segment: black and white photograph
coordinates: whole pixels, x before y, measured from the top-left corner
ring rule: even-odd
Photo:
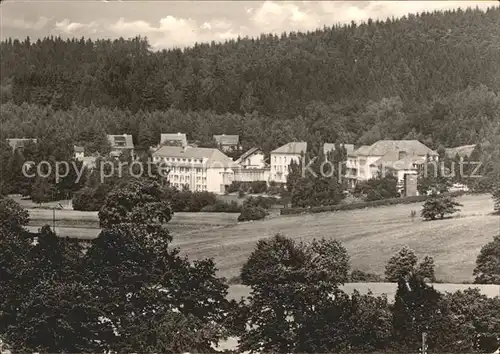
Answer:
[[[0,354],[100,353],[105,354],[268,354],[311,353],[368,354],[500,354],[500,1],[346,1],[2,0],[0,8]]]

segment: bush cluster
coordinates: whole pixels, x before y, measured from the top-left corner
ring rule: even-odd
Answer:
[[[112,186],[108,184],[100,184],[97,188],[85,187],[75,193],[72,199],[72,205],[74,210],[81,211],[99,211],[105,201],[107,194],[112,190]]]
[[[241,213],[238,218],[238,222],[246,221],[259,220],[264,219],[267,215],[267,214],[266,210],[261,207],[243,207]]]
[[[376,274],[362,271],[357,269],[356,269],[351,272],[350,279],[350,281],[354,283],[357,282],[383,282],[384,280],[382,277]]]
[[[242,191],[249,194],[261,194],[266,192],[268,188],[266,181],[255,181],[251,182],[233,181],[232,184],[227,187],[226,192],[233,193]]]
[[[337,211],[341,211],[361,209],[372,207],[387,206],[391,205],[404,204],[418,203],[426,200],[430,197],[422,195],[420,196],[415,196],[396,198],[379,200],[375,201],[346,204],[334,205],[318,207],[306,208],[285,208],[280,210],[281,215],[288,215],[306,213],[315,213]],[[443,195],[449,196],[453,197],[463,195],[465,192],[458,191],[456,192],[450,192],[442,194]]]
[[[215,204],[211,204],[206,206],[201,209],[201,212],[211,212],[232,213],[240,213],[242,209],[242,208],[236,201],[232,201],[229,203],[220,200],[216,200]]]
[[[165,187],[165,199],[170,202],[173,212],[222,212],[237,213],[241,212],[241,207],[235,202],[228,203],[218,200],[214,193],[204,191],[200,192],[194,192],[187,190],[180,190],[169,187]],[[83,211],[99,211],[103,205],[109,192],[114,188],[108,184],[100,184],[97,188],[85,187],[75,194],[72,201],[74,210]]]
[[[172,208],[174,212],[199,212],[206,206],[215,204],[217,200],[215,193],[205,192],[194,192],[187,190],[179,190],[172,188],[168,187],[166,190],[166,198],[171,202]]]
[[[264,209],[269,209],[274,205],[278,204],[278,199],[274,197],[265,197],[259,196],[257,197],[250,197],[245,200],[243,204],[244,207],[260,207]]]

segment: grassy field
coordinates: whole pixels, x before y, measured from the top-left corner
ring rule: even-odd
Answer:
[[[168,225],[169,229],[174,236],[181,234],[187,234],[194,231],[201,231],[210,229],[235,225],[239,214],[233,213],[185,213],[179,212],[174,214],[172,219]],[[96,237],[100,231],[98,223],[97,212],[84,212],[68,210],[56,210],[56,220],[55,222],[57,234],[72,237],[86,239],[92,239]],[[52,227],[52,210],[38,209],[28,209],[30,214],[30,231],[36,231],[43,225],[48,224]]]
[[[397,291],[398,283],[350,283],[342,285],[341,289],[351,295],[355,289],[362,294],[367,294],[370,290],[374,296],[386,295],[389,302],[393,302]],[[463,291],[469,288],[478,288],[480,292],[488,297],[492,298],[500,296],[500,285],[480,285],[458,284],[441,284],[432,284],[435,290],[442,293],[448,292],[453,293],[457,291]],[[229,287],[228,295],[228,299],[240,300],[242,298],[247,298],[250,294],[250,288],[243,285],[233,285]]]
[[[464,205],[461,212],[451,219],[426,222],[419,219],[412,221],[409,216],[411,210],[420,210],[421,205],[417,204],[389,206],[362,210],[280,217],[267,220],[244,223],[228,227],[219,227],[205,230],[177,234],[175,242],[191,258],[213,257],[217,262],[221,275],[230,278],[238,275],[240,268],[254,248],[256,242],[260,239],[272,236],[278,232],[297,240],[309,240],[313,238],[335,238],[342,242],[349,252],[353,268],[383,274],[385,264],[389,258],[403,246],[408,245],[420,256],[429,255],[435,258],[437,277],[444,282],[455,283],[471,280],[476,257],[481,247],[500,232],[500,217],[491,215],[493,203],[489,195],[467,196],[456,199]]]
[[[429,255],[435,258],[437,278],[445,282],[456,283],[471,280],[476,257],[481,247],[491,240],[493,236],[500,233],[500,216],[492,216],[493,203],[489,195],[465,196],[456,199],[464,205],[461,212],[451,219],[426,222],[417,218],[413,221],[409,218],[411,210],[420,210],[421,204],[398,205],[350,211],[276,217],[266,220],[241,223],[236,222],[237,214],[201,213],[176,213],[169,224],[174,238],[174,244],[192,259],[213,257],[218,264],[220,275],[230,278],[238,275],[240,268],[254,248],[259,239],[270,237],[278,232],[297,240],[309,240],[313,238],[335,238],[342,242],[350,253],[352,267],[382,275],[386,261],[403,245],[413,248],[419,256]],[[86,238],[93,238],[98,234],[96,213],[77,212],[69,210],[56,211],[56,231],[61,235]],[[51,224],[52,210],[31,209],[30,214],[32,219],[31,228],[36,229],[45,222]]]

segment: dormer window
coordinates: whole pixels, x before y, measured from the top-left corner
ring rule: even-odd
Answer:
[[[126,138],[122,136],[118,136],[114,139],[116,147],[125,147],[126,145]]]

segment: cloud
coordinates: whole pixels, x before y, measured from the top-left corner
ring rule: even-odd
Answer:
[[[148,38],[153,49],[162,49],[176,46],[180,47],[193,44],[197,42],[206,42],[214,40],[223,41],[229,39],[238,37],[241,33],[233,28],[231,23],[223,18],[205,22],[200,27],[195,20],[188,18],[177,18],[170,15],[160,19],[156,25],[152,25],[144,21],[126,21],[122,17],[115,23],[106,27],[116,35],[126,38],[134,37],[140,35]]]
[[[232,27],[231,23],[224,19],[218,19],[207,22],[204,22],[200,27],[201,29],[208,30],[214,30],[212,29],[219,30],[228,30]]]
[[[121,17],[116,23],[106,26],[110,31],[119,36],[126,38],[134,37],[140,35],[149,39],[152,47],[157,49],[176,46],[181,46],[193,44],[197,41],[197,27],[196,22],[190,19],[178,18],[170,15],[160,19],[156,26],[144,21],[126,21]]]
[[[384,20],[393,17],[398,18],[406,15],[410,13],[414,14],[429,11],[453,9],[457,8],[478,7],[482,9],[499,5],[494,1],[483,1],[479,2],[471,1],[362,1],[358,3],[354,2],[349,3],[325,1],[319,3],[322,12],[325,14],[324,19],[332,21],[335,23],[347,23],[352,21],[359,22],[364,22],[371,18]]]
[[[72,35],[79,32],[90,33],[97,33],[98,24],[95,22],[86,23],[72,22],[71,23],[69,19],[65,19],[60,22],[56,22],[55,26],[55,30],[61,33]]]
[[[426,11],[443,10],[457,8],[478,7],[484,9],[493,6],[498,6],[496,1],[487,1],[477,2],[471,1],[303,1],[299,2],[265,1],[260,7],[253,9],[245,8],[250,20],[258,32],[274,32],[314,30],[324,25],[329,26],[340,23],[359,22],[364,22],[371,18],[384,20],[389,17],[400,17],[412,13],[419,13]]]
[[[156,29],[147,22],[140,20],[128,22],[122,17],[115,23],[108,25],[108,29],[118,35],[126,38],[130,37],[134,37],[138,35],[144,35],[148,33],[156,32]]]
[[[258,28],[265,32],[282,32],[288,30],[306,30],[321,27],[319,15],[309,8],[302,9],[297,6],[297,3],[267,1],[259,8],[254,10],[251,14],[250,20]],[[305,5],[309,5],[308,1]]]
[[[50,19],[42,16],[35,22],[27,21],[23,19],[11,19],[7,17],[2,18],[2,19],[1,23],[2,27],[6,27],[18,29],[25,29],[40,30],[44,28],[48,23]]]
[[[257,37],[262,33],[276,33],[312,30],[341,23],[364,22],[370,18],[384,20],[388,17],[400,17],[409,13],[457,8],[475,7],[484,8],[498,5],[498,1],[349,1],[297,1],[233,2],[223,7],[216,7],[210,2],[190,2],[180,3],[172,2],[167,16],[164,3],[154,1],[148,2],[139,11],[133,2],[110,0],[106,3],[73,1],[50,2],[41,7],[36,8],[38,2],[9,2],[2,8],[1,37],[24,38],[27,34],[32,38],[38,38],[57,33],[65,37],[116,38],[122,37],[127,38],[138,36],[147,37],[152,47],[158,49],[189,46],[197,42],[223,41],[241,36]],[[24,14],[30,10],[45,16],[31,22],[25,19]]]

